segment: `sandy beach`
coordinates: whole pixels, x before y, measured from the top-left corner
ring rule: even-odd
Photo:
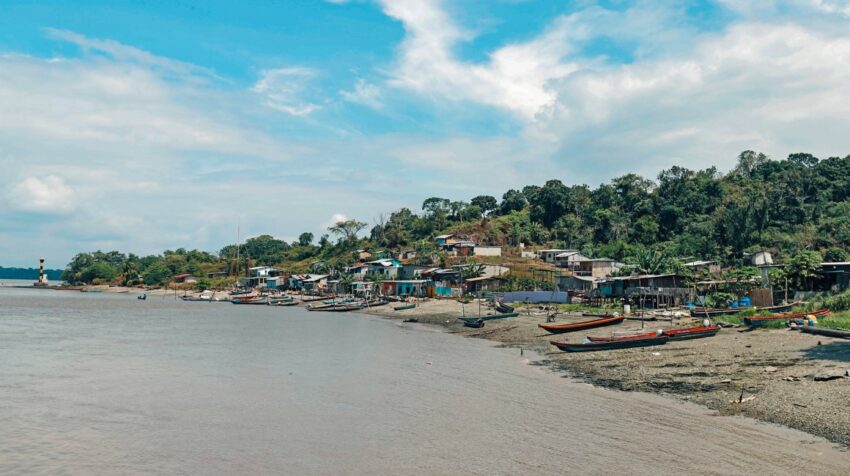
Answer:
[[[579,342],[587,335],[602,336],[640,331],[642,322],[628,320],[619,325],[553,336],[538,327],[546,318],[546,311],[522,308],[520,317],[489,321],[480,329],[466,328],[457,319],[464,310],[467,315],[478,315],[478,302],[463,305],[453,300],[423,300],[412,310],[395,311],[392,304],[362,312],[399,320],[414,318],[421,324],[439,325],[457,334],[500,342],[507,346],[536,352],[546,359],[539,363],[577,379],[614,389],[662,394],[703,405],[723,415],[742,415],[799,429],[850,447],[850,415],[844,409],[850,397],[850,378],[844,377],[850,368],[850,342],[786,330],[725,328],[716,336],[711,338],[671,342],[661,346],[585,353],[564,353],[550,345],[549,340]],[[682,318],[672,321],[644,322],[644,330],[694,325],[699,319]],[[576,322],[589,317],[560,314],[557,322]],[[493,310],[482,305],[482,314],[493,314]]]

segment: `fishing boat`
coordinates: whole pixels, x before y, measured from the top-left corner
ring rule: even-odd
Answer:
[[[280,304],[285,303],[295,302],[293,297],[289,296],[283,296],[281,297],[273,297],[268,299],[268,304],[271,305],[276,305]]]
[[[656,332],[650,332],[620,336],[601,337],[589,336],[586,338],[592,342],[609,342],[629,339],[639,337],[650,337],[658,335],[668,336],[669,341],[687,340],[714,336],[720,331],[720,327],[716,325],[708,326],[697,326],[685,328],[662,330],[660,329]]]
[[[653,334],[648,336],[641,335],[624,338],[618,340],[576,343],[570,343],[551,341],[549,342],[561,351],[572,352],[582,352],[591,351],[610,350],[661,345],[666,343],[670,338],[665,335],[657,335]]]
[[[697,326],[686,328],[664,330],[662,333],[669,338],[670,341],[687,340],[714,336],[720,331],[720,327],[716,325],[711,325],[707,326]]]
[[[479,328],[484,327],[484,320],[480,318],[459,318],[463,323],[464,327]]]
[[[620,315],[592,320],[566,324],[538,324],[539,327],[551,333],[564,333],[578,331],[593,328],[623,323],[624,317]]]
[[[520,313],[514,312],[509,313],[497,314],[492,315],[469,317],[461,317],[457,319],[463,321],[465,325],[468,323],[478,323],[479,321],[482,323],[486,321],[502,319],[514,317],[518,317]],[[483,327],[483,323],[481,326],[468,326],[471,327]]]
[[[411,303],[413,304],[409,304],[398,306],[393,307],[393,310],[398,311],[413,309],[416,307],[416,303]]]
[[[514,311],[514,307],[505,304],[501,302],[497,302],[495,308],[497,312],[504,314],[513,313]]]
[[[292,300],[288,301],[269,302],[270,307],[271,306],[294,306],[298,305],[298,301]]]
[[[694,308],[690,311],[692,316],[699,317],[712,317],[733,315],[753,309],[760,311],[780,313],[788,311],[798,304],[800,304],[797,302],[787,304],[758,308]]]
[[[745,317],[743,319],[744,324],[753,327],[763,326],[770,322],[780,320],[804,319],[809,316],[822,317],[832,312],[828,309],[821,309],[812,312],[776,314],[774,315]]]
[[[355,301],[355,297],[343,297],[334,299],[324,300],[323,303],[326,304],[342,304],[351,302]]]
[[[268,298],[266,297],[255,296],[253,297],[239,298],[235,298],[231,300],[231,304],[241,304],[260,305],[264,305],[268,304]]]
[[[803,325],[805,326],[800,326],[800,330],[806,333],[846,339],[850,339],[850,332],[842,330],[823,328],[813,326]]]
[[[300,298],[302,302],[308,302],[323,301],[327,299],[327,297],[325,296],[304,296]]]

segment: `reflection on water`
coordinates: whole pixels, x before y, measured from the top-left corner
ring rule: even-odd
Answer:
[[[134,296],[9,289],[0,290],[0,473],[83,474],[436,474],[692,473],[700,474],[795,473],[799,467],[818,474],[848,474],[849,458],[822,443],[806,445],[806,452],[788,451],[802,440],[819,441],[808,435],[740,419],[713,417],[699,408],[641,394],[617,393],[571,382],[523,363],[515,351],[494,348],[484,341],[464,339],[408,324],[401,325],[361,316],[312,313],[293,307],[236,306],[222,303],[189,303],[158,297],[139,302]]]

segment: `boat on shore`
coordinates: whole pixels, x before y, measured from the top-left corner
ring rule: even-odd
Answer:
[[[467,328],[468,327],[478,328],[483,327],[485,321],[495,320],[515,317],[519,317],[519,313],[515,312],[511,312],[509,313],[498,314],[492,315],[483,316],[467,317],[461,317],[457,319],[461,320]]]
[[[705,317],[730,316],[754,309],[758,311],[773,312],[780,313],[789,311],[795,306],[799,304],[799,301],[787,304],[758,308],[752,308],[748,307],[744,308],[694,308],[690,310],[691,316],[696,317]]]
[[[416,303],[411,303],[413,304],[409,304],[398,306],[394,306],[393,309],[395,311],[399,311],[413,309],[416,307]]]
[[[670,338],[665,335],[657,335],[653,334],[649,336],[639,335],[616,340],[602,341],[591,341],[580,343],[571,343],[552,341],[550,343],[561,351],[572,352],[580,352],[610,350],[661,345],[665,344]]]
[[[513,313],[515,309],[511,306],[505,304],[501,302],[497,302],[495,308],[496,311],[503,314]]]
[[[288,300],[290,301],[285,301],[271,302],[267,303],[271,306],[295,306],[299,304],[299,302],[294,300]]]
[[[708,326],[697,326],[685,328],[661,330],[654,332],[649,332],[620,336],[601,337],[589,336],[586,338],[592,342],[609,342],[623,340],[638,337],[650,337],[658,335],[663,335],[668,337],[669,341],[674,341],[694,339],[714,336],[720,331],[720,327],[716,325]]]
[[[846,339],[850,339],[850,331],[841,330],[835,329],[831,329],[819,327],[805,325],[798,327],[802,332],[817,335]]]
[[[795,313],[789,313],[761,316],[755,316],[745,317],[742,319],[745,325],[753,327],[763,326],[770,322],[780,320],[804,319],[809,316],[821,317],[827,315],[831,312],[829,309],[822,309],[811,312]]]
[[[538,327],[555,334],[572,332],[599,327],[618,324],[622,323],[625,316],[619,315],[617,316],[607,317],[593,320],[574,323],[562,324],[538,324]]]

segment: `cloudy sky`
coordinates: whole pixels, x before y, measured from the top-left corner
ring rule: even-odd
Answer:
[[[304,230],[319,234],[337,217],[353,217],[370,222],[380,213],[406,206],[416,209],[429,195],[463,199],[553,179],[595,185],[625,172],[637,172],[652,177],[671,164],[729,169],[742,149],[756,149],[777,158],[802,150],[824,157],[850,154],[850,0],[582,1],[530,0],[293,0],[245,2],[206,0],[43,0],[38,2],[3,0],[0,13],[0,265],[34,265],[41,254],[59,268],[77,251],[116,249],[143,254],[181,247],[215,250],[234,240],[239,225],[243,237],[268,233],[291,240]]]

